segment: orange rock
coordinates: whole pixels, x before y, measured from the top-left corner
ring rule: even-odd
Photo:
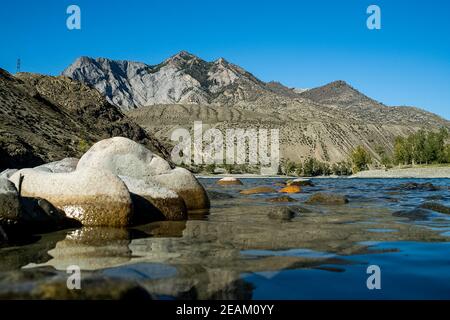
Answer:
[[[269,193],[274,193],[277,191],[274,189],[269,187],[263,186],[259,187],[256,187],[251,189],[243,190],[239,193],[243,194],[248,195],[254,194]]]
[[[300,187],[295,185],[290,185],[292,186],[288,186],[280,190],[279,191],[279,192],[284,193],[297,193],[301,192],[301,188]]]

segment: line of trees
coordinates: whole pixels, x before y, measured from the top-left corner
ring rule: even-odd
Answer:
[[[387,151],[381,146],[375,147],[375,151],[380,155],[380,163],[384,168],[388,169],[395,165],[436,164],[450,163],[450,144],[446,143],[450,139],[450,134],[446,128],[442,128],[438,131],[426,131],[422,129],[406,137],[399,136],[395,139],[393,152]],[[368,168],[373,162],[372,158],[368,150],[362,146],[357,146],[351,153],[347,161],[331,164],[323,162],[311,157],[302,162],[294,162],[287,160],[282,162],[279,170],[279,174],[302,176],[309,176],[332,175],[344,176],[370,169]],[[258,173],[259,166],[252,166],[245,164],[243,165],[217,165],[198,166],[197,172],[205,171],[212,174],[218,168],[222,168],[229,173]]]
[[[449,133],[446,128],[442,128],[438,131],[426,131],[422,129],[413,134],[412,134],[407,137],[396,137],[394,145],[394,152],[393,159],[395,164],[411,165],[419,164],[446,163],[450,163],[450,145],[446,143],[449,137]]]
[[[330,174],[341,176],[350,175],[352,172],[350,162],[344,161],[330,165],[330,163],[322,162],[314,158],[308,158],[304,162],[294,163],[296,162],[287,161],[280,166],[280,170],[279,174],[291,175],[298,176],[309,176],[332,175]]]

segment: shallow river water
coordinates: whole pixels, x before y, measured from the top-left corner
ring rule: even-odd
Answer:
[[[423,203],[431,201],[450,206],[450,179],[313,179],[314,187],[304,187],[301,193],[289,195],[297,201],[286,203],[271,203],[266,200],[280,195],[276,193],[253,195],[240,195],[240,190],[258,186],[269,186],[277,188],[276,183],[286,179],[242,179],[243,186],[218,186],[215,179],[201,179],[207,190],[211,192],[212,204],[210,211],[191,213],[188,222],[158,222],[130,229],[87,228],[61,231],[38,236],[13,246],[0,248],[0,298],[73,298],[72,293],[66,293],[67,266],[80,266],[82,290],[81,298],[116,298],[125,296],[137,286],[155,298],[170,299],[450,299],[450,215],[429,211],[424,215],[392,215],[398,211],[415,209]],[[305,198],[318,191],[347,195],[349,204],[330,206],[304,204]],[[272,206],[300,206],[304,209],[289,221],[274,220],[267,216]],[[371,264],[380,267],[381,289],[369,290],[366,283],[369,276],[367,269]],[[407,190],[398,186],[407,182],[430,182],[439,188],[433,191],[418,189]]]

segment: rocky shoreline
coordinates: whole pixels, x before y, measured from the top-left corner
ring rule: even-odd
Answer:
[[[127,138],[115,137],[97,142],[79,160],[70,158],[33,168],[18,169],[9,169],[0,173],[0,238],[1,242],[19,238],[23,235],[81,226],[117,227],[122,228],[159,220],[186,220],[188,210],[203,210],[209,208],[209,198],[204,188],[188,170],[181,168],[172,168],[167,161],[153,153],[144,146]]]

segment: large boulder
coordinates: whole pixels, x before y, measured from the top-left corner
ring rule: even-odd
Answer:
[[[75,171],[76,168],[78,163],[79,159],[75,158],[65,158],[59,161],[51,162],[34,168],[39,170],[44,168],[44,171],[48,171],[46,170],[47,168],[50,172],[57,173],[67,173]]]
[[[161,186],[156,183],[133,178],[125,176],[120,176],[126,185],[131,194],[134,207],[134,221],[137,223],[144,223],[157,220],[183,220],[187,218],[187,210],[184,200],[175,192]]]
[[[10,179],[18,189],[22,175],[21,191],[21,195],[25,197],[45,199],[58,208],[64,211],[67,217],[75,219],[87,226],[101,226],[124,227],[130,225],[132,218],[132,202],[130,194],[125,184],[120,178],[108,171],[88,168],[79,170],[69,173],[52,173],[31,169],[23,169],[14,174]]]
[[[104,140],[93,145],[82,157],[79,161],[77,166],[77,170],[87,168],[107,170],[117,175],[140,179],[146,182],[156,182],[164,187],[174,191],[183,198],[188,210],[204,209],[209,207],[209,200],[205,190],[192,173],[185,169],[181,168],[176,168],[172,170],[169,163],[143,146],[129,139],[121,137],[116,137]]]
[[[190,210],[205,209],[210,207],[210,202],[207,194],[205,190],[192,173],[186,169],[178,167],[166,173],[151,177],[153,181],[157,182],[163,186],[172,190],[179,194],[184,199],[187,209]]]
[[[82,156],[77,165],[77,170],[87,168],[102,169],[107,170],[117,175],[124,176],[146,180],[156,175],[169,172],[172,169],[167,161],[156,155],[144,146],[129,139],[121,137],[114,137],[97,142]]]

